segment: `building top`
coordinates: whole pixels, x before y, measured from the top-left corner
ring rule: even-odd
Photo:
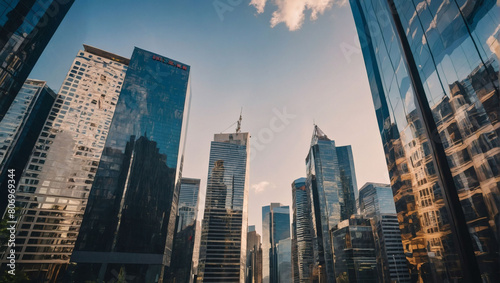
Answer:
[[[200,179],[191,178],[183,177],[182,176],[181,183],[186,184],[192,184],[199,185],[200,183]]]
[[[219,134],[215,134],[214,137],[214,141],[216,142],[220,142],[234,144],[243,145],[247,145],[249,137],[249,133],[221,133]]]
[[[390,185],[389,184],[379,183],[368,182],[364,184],[359,190],[360,192],[366,188],[371,186],[376,187],[390,187]]]
[[[130,61],[130,59],[117,55],[89,45],[83,44],[84,48],[85,51],[96,55],[105,58],[127,65],[129,65]]]

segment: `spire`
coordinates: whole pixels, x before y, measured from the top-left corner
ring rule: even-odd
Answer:
[[[311,143],[311,144],[315,144],[317,141],[318,140],[325,140],[330,141],[330,140],[324,132],[315,124],[314,125],[314,129],[312,138]]]
[[[239,119],[237,122],[237,124],[236,133],[240,133],[241,131],[242,114],[242,107],[241,109]]]

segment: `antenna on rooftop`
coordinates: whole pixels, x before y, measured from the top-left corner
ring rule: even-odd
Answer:
[[[242,107],[241,109],[239,119],[237,122],[237,124],[236,133],[240,133],[241,132],[241,128],[242,114]]]

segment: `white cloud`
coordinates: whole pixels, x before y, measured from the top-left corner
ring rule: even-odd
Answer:
[[[262,181],[260,182],[251,186],[252,190],[256,193],[260,193],[264,192],[268,190],[271,190],[276,188],[276,185],[267,181]]]
[[[310,19],[312,21],[316,20],[318,16],[322,14],[333,5],[337,5],[342,6],[346,4],[348,0],[268,0],[271,2],[278,8],[273,13],[270,21],[271,27],[275,27],[278,23],[285,23],[288,28],[292,31],[300,29],[304,21],[306,11],[310,10],[311,14]],[[252,0],[249,5],[254,6],[259,14],[264,12],[264,10],[267,0]]]

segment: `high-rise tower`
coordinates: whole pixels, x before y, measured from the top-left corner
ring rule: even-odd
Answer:
[[[499,65],[500,7],[497,1],[458,1],[350,0],[362,49],[388,168],[401,230],[404,252],[409,263],[412,281],[441,282],[452,281],[475,282],[500,282],[499,256],[500,232],[500,120]]]
[[[245,276],[247,241],[247,226],[249,174],[249,134],[239,132],[233,133],[215,134],[214,139],[211,143],[206,198],[200,249],[200,255],[197,280],[203,282],[244,282]]]

